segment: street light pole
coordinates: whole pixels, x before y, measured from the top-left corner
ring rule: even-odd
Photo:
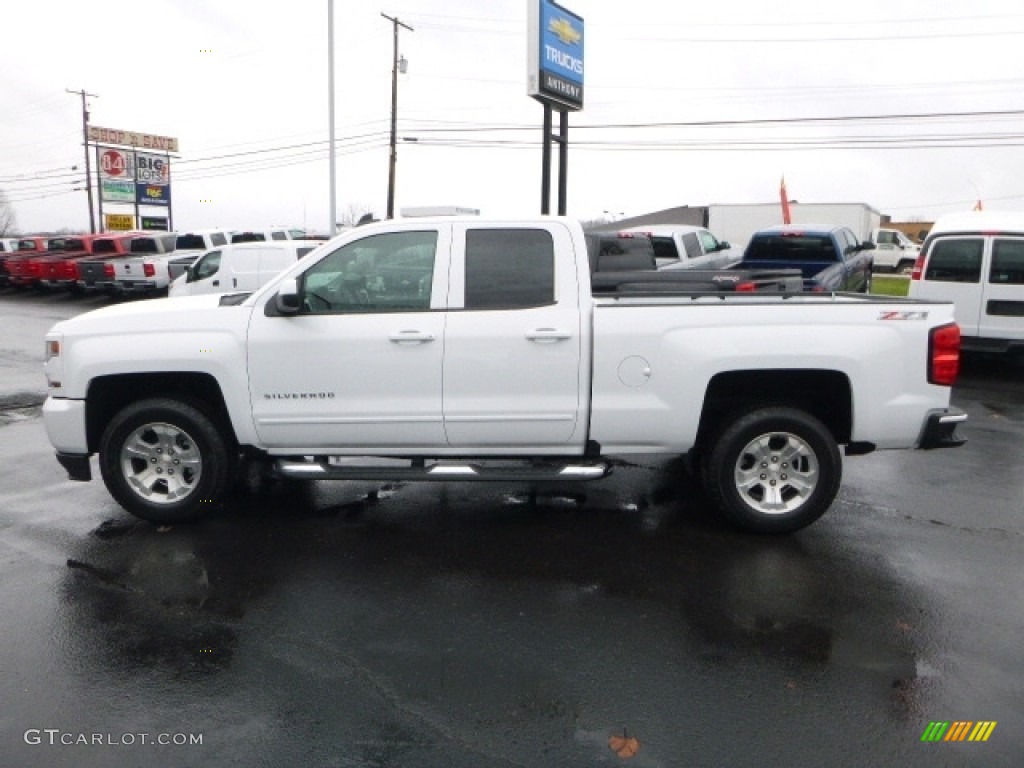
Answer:
[[[395,176],[396,172],[397,150],[397,78],[399,70],[398,38],[400,26],[410,31],[414,31],[412,27],[402,22],[397,18],[381,13],[381,16],[390,21],[393,26],[393,62],[391,96],[390,136],[390,149],[388,183],[387,209],[386,218],[391,220],[394,216]]]
[[[329,225],[328,230],[330,238],[336,234],[337,211],[336,174],[335,121],[335,86],[334,79],[335,75],[334,56],[334,23],[333,0],[328,0],[328,84],[329,132]]]

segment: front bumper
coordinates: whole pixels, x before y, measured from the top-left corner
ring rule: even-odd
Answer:
[[[930,412],[926,418],[918,445],[919,449],[928,450],[940,448],[959,447],[966,443],[966,439],[957,434],[956,427],[967,420],[967,414],[959,408],[950,407],[950,408]]]
[[[58,461],[64,468],[67,471],[69,479],[75,481],[90,481],[92,478],[91,472],[90,457],[86,454],[69,454],[57,452],[56,457]]]

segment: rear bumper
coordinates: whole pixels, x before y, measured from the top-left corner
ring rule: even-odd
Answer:
[[[967,420],[967,414],[960,409],[951,407],[937,411],[930,412],[926,418],[918,445],[919,449],[928,450],[940,448],[959,447],[966,443],[966,439],[957,434],[956,427]]]

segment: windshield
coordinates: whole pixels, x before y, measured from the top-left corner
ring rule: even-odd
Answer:
[[[176,250],[200,250],[206,247],[206,243],[204,242],[204,238],[200,235],[187,234],[178,236],[176,243]]]
[[[836,252],[830,237],[818,235],[764,235],[755,237],[750,243],[744,256],[745,260],[768,261],[788,261],[809,262],[836,261]]]

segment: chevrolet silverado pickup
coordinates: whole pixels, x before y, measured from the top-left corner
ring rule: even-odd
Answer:
[[[578,222],[561,217],[500,221],[463,218],[393,220],[357,228],[324,244],[254,292],[164,299],[110,306],[58,323],[45,337],[45,371],[50,393],[42,411],[48,436],[71,480],[91,480],[93,453],[108,491],[128,512],[157,523],[175,523],[200,517],[226,499],[241,460],[256,459],[285,479],[567,482],[604,477],[615,457],[633,454],[687,455],[709,497],[730,523],[747,530],[778,533],[800,529],[820,517],[834,501],[842,475],[841,447],[850,456],[878,449],[928,449],[961,445],[956,428],[967,416],[949,403],[959,364],[959,333],[950,304],[847,294],[694,291],[684,283],[658,285],[658,273],[619,272],[630,291],[617,292],[614,273],[603,274],[601,291],[593,291],[586,239]]]

